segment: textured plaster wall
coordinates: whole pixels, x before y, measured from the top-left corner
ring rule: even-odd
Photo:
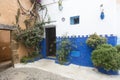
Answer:
[[[120,44],[120,30],[119,32],[120,26],[120,0],[117,0],[117,31],[118,37],[117,44]]]
[[[17,13],[17,11],[19,7],[17,0],[0,0],[0,23],[5,24],[11,25],[15,24],[15,16]],[[28,0],[20,0],[20,1],[22,4],[24,8],[28,10],[31,6],[30,1]],[[26,17],[23,15],[21,15],[20,18],[20,26],[23,28],[25,28],[24,21]]]
[[[116,0],[118,1],[116,2],[120,4],[120,0]]]
[[[120,26],[120,0],[119,1],[119,3],[117,3],[117,32],[120,38],[120,30],[119,32]]]
[[[18,0],[0,0],[0,24],[11,25],[15,24],[16,19],[15,18],[16,13],[17,15],[17,11],[19,7],[19,5],[17,1]],[[27,52],[25,48],[23,48],[25,47],[20,44],[19,49],[18,48],[17,55],[18,53],[20,58],[25,55],[26,55]],[[20,2],[21,2],[23,7],[28,10],[31,6],[31,4],[29,0],[20,0]],[[21,26],[24,30],[25,26],[24,21],[26,18],[26,16],[24,15],[20,15],[20,21],[19,19],[20,28]],[[9,36],[7,35],[2,35],[5,36]]]

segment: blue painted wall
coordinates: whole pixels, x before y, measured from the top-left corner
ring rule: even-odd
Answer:
[[[117,41],[117,45],[120,45],[120,37],[118,37]]]
[[[73,48],[72,51],[74,51],[78,52],[73,54],[78,54],[78,53],[81,55],[77,56],[72,55],[72,57],[70,54],[70,59],[69,59],[71,63],[78,65],[84,66],[93,67],[93,65],[91,59],[91,54],[92,50],[86,43],[86,39],[87,41],[88,36],[81,36],[83,37],[77,36],[79,37],[73,36],[75,37],[72,36],[67,38],[69,39],[69,40],[73,42],[74,42],[74,43],[77,47],[78,48]],[[105,35],[105,36],[107,39],[107,43],[113,45],[114,47],[117,43],[117,36],[110,35],[110,36]],[[46,43],[44,38],[41,44],[42,44],[42,53],[43,57],[46,57]],[[56,40],[57,42],[61,40],[63,38],[61,37],[57,37]],[[55,45],[58,46],[58,44]],[[72,54],[74,53],[69,53]]]
[[[41,43],[39,44],[42,46],[41,49],[41,53],[44,59],[46,56],[46,39],[43,39]]]

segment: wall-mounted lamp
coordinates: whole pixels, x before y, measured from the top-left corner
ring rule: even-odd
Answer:
[[[61,12],[63,10],[62,1],[63,0],[59,0],[58,3],[58,7]]]
[[[103,6],[103,4],[101,4],[100,7],[100,11],[101,11],[100,15],[100,19],[103,20],[105,17]]]

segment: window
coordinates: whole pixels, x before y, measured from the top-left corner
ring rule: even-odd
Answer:
[[[71,25],[78,24],[79,24],[79,16],[72,16],[74,17],[70,17],[70,23]]]

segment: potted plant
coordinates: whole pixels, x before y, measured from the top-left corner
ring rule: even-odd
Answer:
[[[118,70],[120,69],[120,53],[117,52],[117,49],[109,44],[101,44],[103,45],[99,45],[92,53],[92,57],[91,58],[93,63],[96,68],[97,66],[98,71],[102,72],[103,73],[111,75],[115,75],[118,74]]]
[[[58,47],[56,55],[57,57],[58,63],[63,64],[67,64],[68,63],[69,65],[68,60],[69,54],[71,50],[71,46],[72,48],[70,40],[65,37],[67,36],[63,36],[62,38],[58,43]]]

